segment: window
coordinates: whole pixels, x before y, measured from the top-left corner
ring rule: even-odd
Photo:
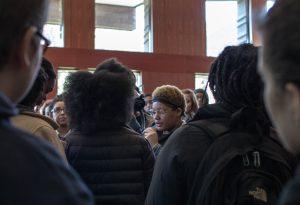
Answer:
[[[276,0],[267,0],[267,4],[266,8],[267,6],[267,10],[268,12],[270,8],[274,5],[275,1]]]
[[[134,76],[135,74],[136,81],[136,85],[140,90],[141,93],[143,90],[142,79],[142,75],[140,71],[134,70],[133,69]]]
[[[44,28],[43,34],[51,41],[51,47],[63,47],[64,45],[64,38],[63,33],[64,35],[63,28],[63,9],[62,0],[50,0],[49,12],[48,16],[48,20],[45,25]]]
[[[236,45],[241,43],[245,43],[249,42],[249,0],[206,0],[206,28],[207,56],[218,56],[223,49],[227,46],[232,45]]]
[[[150,5],[149,0],[130,0],[132,1],[124,0],[95,0],[96,4],[95,5],[95,49],[100,49],[126,51],[148,52],[151,46],[150,43]]]
[[[203,89],[205,90],[207,84],[208,78],[208,74],[206,73],[196,73],[195,76],[195,89]],[[215,101],[212,93],[209,87],[207,87],[207,92],[209,100],[209,104],[211,104],[215,103]]]
[[[57,92],[58,95],[63,93],[63,87],[67,76],[68,76],[72,73],[77,72],[78,70],[77,68],[69,67],[62,67],[58,68],[58,76],[57,85],[58,89]]]
[[[79,70],[75,68],[61,67],[58,70],[58,94],[61,94],[63,91],[63,87],[66,77],[72,73],[76,72]],[[143,90],[142,79],[142,75],[140,71],[136,70],[132,70],[135,76],[136,80],[136,85],[140,90],[141,91]],[[87,71],[93,73],[95,72],[96,68],[88,68]]]

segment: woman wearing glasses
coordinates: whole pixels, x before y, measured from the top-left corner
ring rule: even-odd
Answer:
[[[59,126],[57,130],[59,138],[63,141],[65,141],[65,135],[69,132],[68,119],[68,118],[65,112],[65,104],[61,95],[58,95],[52,102],[49,107],[50,113],[50,115],[52,118],[58,125]]]
[[[183,124],[183,120],[185,108],[186,105],[184,95],[181,90],[174,86],[168,85],[164,85],[155,89],[152,95],[153,99],[153,116],[155,123],[154,127],[147,128],[144,132],[144,136],[150,143],[153,149],[156,156],[159,154],[162,147],[167,141],[170,135],[179,127]]]

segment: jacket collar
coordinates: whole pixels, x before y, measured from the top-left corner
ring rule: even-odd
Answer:
[[[260,136],[265,135],[269,136],[270,129],[271,125],[268,118],[264,114],[253,108],[247,107],[246,106],[238,109],[224,103],[218,103],[212,104],[199,109],[192,121],[203,120],[207,120],[215,118],[227,118],[231,129],[262,135]]]
[[[18,112],[14,105],[8,97],[4,95],[5,94],[0,91],[0,119],[7,119],[13,116],[18,114]]]
[[[34,112],[32,108],[21,105],[18,105],[19,110],[21,115],[25,115],[41,119],[45,121],[52,126],[53,129],[56,130],[59,128],[58,124],[50,118],[48,117],[35,112]]]
[[[225,104],[219,103],[215,104],[211,104],[203,107],[198,110],[192,121],[202,120],[206,119],[217,118],[230,118],[232,114],[233,113],[237,110],[236,109]]]

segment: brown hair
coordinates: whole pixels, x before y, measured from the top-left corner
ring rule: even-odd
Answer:
[[[192,104],[192,106],[191,111],[195,113],[197,112],[198,108],[198,103],[196,97],[196,96],[192,90],[190,89],[183,89],[182,92],[190,97]]]
[[[152,95],[153,99],[153,102],[157,101],[167,105],[168,106],[174,108],[181,108],[182,110],[182,115],[184,115],[185,107],[186,106],[185,101],[184,95],[180,89],[175,86],[169,85],[164,85],[159,87],[158,87],[154,90]]]

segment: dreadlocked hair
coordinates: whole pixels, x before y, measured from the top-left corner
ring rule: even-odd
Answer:
[[[263,128],[265,130],[269,130],[270,125],[270,121],[266,114],[266,113],[263,101],[263,84],[260,77],[257,72],[258,54],[258,48],[250,44],[244,44],[237,46],[232,46],[226,47],[223,51],[217,58],[212,65],[208,80],[209,85],[215,98],[217,103],[221,103],[229,106],[237,110],[244,110],[241,114],[233,117],[232,122],[240,122],[246,119],[245,113],[252,113],[255,118]],[[244,112],[246,108],[251,111]]]
[[[258,48],[250,44],[243,44],[239,46],[229,46],[225,48],[212,65],[208,80],[209,81],[209,85],[216,100],[216,102],[226,103],[231,105],[237,108],[246,107],[244,106],[253,107],[259,107],[263,104],[262,97],[263,84],[257,72]]]

